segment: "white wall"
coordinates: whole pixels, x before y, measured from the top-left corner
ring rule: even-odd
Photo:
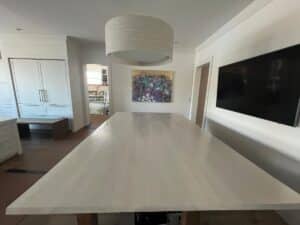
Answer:
[[[132,86],[131,71],[134,69],[138,69],[140,67],[128,66],[119,64],[111,63],[109,58],[105,54],[105,47],[103,44],[95,43],[82,43],[81,47],[82,55],[82,61],[83,65],[88,64],[98,64],[107,65],[109,68],[109,81],[111,85],[110,89],[111,109],[112,112],[124,111],[145,112],[173,112],[182,114],[188,117],[189,113],[193,73],[194,51],[185,49],[175,49],[173,61],[172,63],[160,66],[143,67],[139,69],[161,70],[175,70],[173,96],[173,101],[170,103],[140,103],[132,102],[131,98],[132,90]]]
[[[279,179],[300,193],[300,127],[290,127],[277,123],[217,108],[215,107],[216,103],[218,72],[218,67],[234,62],[253,57],[257,55],[300,43],[300,31],[299,27],[300,15],[300,1],[296,0],[272,0],[260,10],[253,10],[251,15],[248,10],[254,5],[250,6],[242,14],[235,18],[241,21],[230,30],[217,38],[215,36],[197,48],[195,62],[195,66],[200,65],[208,59],[212,59],[211,78],[209,87],[208,106],[208,112],[207,117],[210,118],[210,128],[212,132],[224,141],[231,145],[237,150]],[[282,214],[289,223],[295,225],[300,223],[300,212],[289,213]],[[263,1],[256,1],[252,4],[255,4]]]
[[[110,65],[110,61],[108,57],[106,56],[105,51],[105,45],[102,43],[84,42],[82,42],[81,45],[81,53],[82,63],[85,64],[99,64],[108,66]]]
[[[13,90],[9,69],[7,62],[7,59],[4,59],[0,60],[0,110],[0,115],[2,116],[13,117],[17,117],[17,111]]]
[[[193,70],[194,52],[184,49],[175,49],[172,63],[160,66],[144,67],[127,66],[118,64],[113,64],[111,69],[112,75],[112,97],[113,111],[116,112],[122,111],[137,112],[168,112],[179,113],[188,117],[190,104],[192,82],[193,76]],[[164,70],[176,71],[175,72],[173,83],[173,94],[171,103],[142,103],[132,102],[132,82],[131,71],[134,69]]]

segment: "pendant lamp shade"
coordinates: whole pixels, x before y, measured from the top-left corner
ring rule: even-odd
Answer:
[[[114,62],[125,64],[142,66],[151,65],[157,65],[166,63],[172,61],[174,36],[173,29],[166,23],[160,19],[148,16],[132,15],[114,17],[107,22],[105,26],[105,33],[106,55],[110,56]]]

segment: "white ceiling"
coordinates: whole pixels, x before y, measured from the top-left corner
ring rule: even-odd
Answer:
[[[161,18],[170,24],[175,29],[175,40],[179,46],[186,47],[195,47],[207,38],[219,28],[237,14],[254,0],[0,0],[0,33],[15,33],[17,28],[23,28],[23,33],[47,34],[53,34],[74,36],[83,40],[102,42],[104,41],[104,26],[106,21],[112,17],[120,15],[135,14],[149,15]]]

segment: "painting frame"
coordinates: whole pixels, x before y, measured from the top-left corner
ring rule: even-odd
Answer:
[[[132,101],[142,103],[171,103],[173,100],[173,84],[175,73],[174,71],[160,70],[144,70],[136,69],[132,71],[131,75],[132,79]]]

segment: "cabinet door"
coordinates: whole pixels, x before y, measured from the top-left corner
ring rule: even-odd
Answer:
[[[21,117],[27,117],[45,115],[46,113],[45,107],[43,101],[41,94],[41,90],[43,89],[41,75],[39,67],[38,61],[34,60],[18,59],[12,59],[11,62],[12,70],[14,81],[17,100]]]
[[[42,74],[43,79],[43,83],[45,91],[47,106],[47,115],[50,117],[70,117],[72,114],[72,109],[70,99],[69,85],[67,76],[66,67],[65,61],[53,60],[41,60],[40,63]]]
[[[47,114],[46,109],[44,105],[28,104],[18,104],[20,115],[21,118],[42,118],[47,117]]]

